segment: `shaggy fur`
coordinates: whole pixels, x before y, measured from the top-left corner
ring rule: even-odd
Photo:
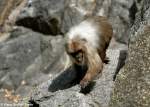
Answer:
[[[89,17],[79,24],[71,28],[67,34],[68,38],[66,45],[66,50],[71,59],[73,64],[75,65],[82,66],[87,66],[87,71],[85,75],[81,81],[80,82],[81,87],[83,88],[88,85],[89,82],[93,80],[93,78],[101,72],[103,68],[103,64],[106,58],[106,50],[108,47],[113,34],[112,26],[109,23],[105,17],[99,16],[92,16],[94,17]]]

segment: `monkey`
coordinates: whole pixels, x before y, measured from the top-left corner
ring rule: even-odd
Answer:
[[[108,47],[111,40],[113,34],[113,30],[111,25],[108,21],[106,17],[102,16],[90,16],[86,18],[82,21],[82,22],[70,28],[66,35],[67,37],[66,46],[66,51],[68,55],[69,55],[73,65],[83,67],[81,66],[86,66],[87,68],[87,70],[85,74],[79,83],[81,87],[81,88],[85,88],[98,74],[102,72],[103,68],[103,64],[105,63],[106,57],[106,51]]]

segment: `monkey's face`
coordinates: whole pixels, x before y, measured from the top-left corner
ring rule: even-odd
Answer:
[[[78,51],[73,53],[69,53],[70,56],[73,62],[74,63],[78,65],[83,65],[84,63],[84,53],[80,50]]]
[[[86,60],[85,54],[85,50],[84,43],[80,41],[71,41],[71,42],[66,44],[66,50],[72,61],[74,63],[81,66],[85,64],[86,63],[85,59]]]

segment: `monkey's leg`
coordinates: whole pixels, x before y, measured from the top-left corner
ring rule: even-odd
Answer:
[[[103,66],[102,63],[99,67],[95,68],[89,69],[84,77],[80,82],[81,87],[84,88],[90,83],[88,82],[91,82],[95,76],[96,77],[102,70]]]
[[[83,78],[80,82],[81,87],[84,88],[88,85],[90,81],[92,81],[94,77],[95,77],[102,71],[103,67],[103,63],[100,56],[99,56],[98,52],[92,49],[88,48],[88,55],[87,53],[88,57],[87,56],[88,60],[88,68],[87,72]]]

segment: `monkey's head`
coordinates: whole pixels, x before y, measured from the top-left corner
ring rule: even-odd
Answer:
[[[85,45],[86,41],[85,39],[81,39],[77,38],[75,39],[69,40],[66,44],[66,51],[67,53],[70,57],[73,63],[77,65],[82,66],[86,64],[86,49]]]

